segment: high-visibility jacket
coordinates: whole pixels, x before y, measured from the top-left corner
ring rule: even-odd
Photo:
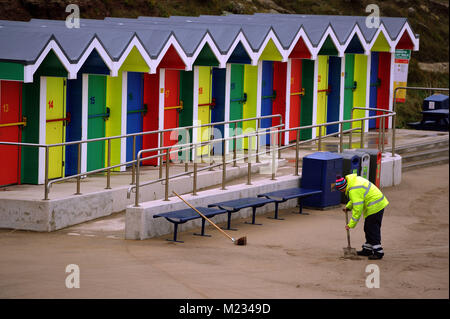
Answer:
[[[365,218],[380,211],[386,207],[389,203],[387,199],[381,191],[373,184],[368,180],[355,174],[350,174],[345,177],[347,181],[347,186],[345,194],[349,197],[349,201],[345,207],[352,211],[352,217],[348,225],[350,228],[354,228],[360,219],[362,214]]]

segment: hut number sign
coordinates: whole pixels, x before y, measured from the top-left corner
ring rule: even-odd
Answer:
[[[395,50],[394,69],[393,79],[394,83],[394,91],[396,87],[406,87],[407,85],[408,67],[411,54],[411,50]],[[406,90],[398,90],[396,94],[396,102],[404,103],[406,99]]]

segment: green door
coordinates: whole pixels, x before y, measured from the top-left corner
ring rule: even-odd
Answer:
[[[354,85],[354,54],[345,54],[345,76],[344,99],[344,120],[347,120],[351,118],[351,112],[353,105],[353,92],[355,88]],[[351,126],[350,123],[345,123],[343,127],[344,130],[350,129]]]
[[[300,126],[307,126],[312,125],[313,104],[314,70],[314,60],[303,60],[302,77],[302,84],[306,94],[302,97],[300,113]],[[300,140],[307,140],[312,138],[312,129],[304,129],[300,131]]]
[[[230,120],[236,120],[243,119],[243,105],[245,101],[244,93],[243,89],[244,69],[244,65],[236,64],[232,64],[231,67],[230,100]],[[233,124],[230,125],[230,134],[235,135],[233,134],[241,135],[243,126],[241,121],[237,125]],[[237,149],[242,149],[242,142],[240,138],[237,142]],[[234,148],[234,141],[230,141],[230,147],[232,151]],[[237,132],[234,131],[236,127]]]
[[[89,75],[88,96],[88,139],[100,138],[105,136],[106,104],[106,77],[99,75]],[[105,163],[105,141],[94,142],[88,143],[87,150],[87,171],[103,168]]]

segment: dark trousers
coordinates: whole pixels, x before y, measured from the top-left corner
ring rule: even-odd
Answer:
[[[366,243],[372,245],[370,246],[381,245],[381,227],[384,210],[383,208],[382,210],[365,218],[364,226],[364,230],[366,239]]]

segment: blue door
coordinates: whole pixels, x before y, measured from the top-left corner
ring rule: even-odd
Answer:
[[[143,77],[142,73],[134,72],[128,72],[127,77],[127,134],[142,132],[143,130],[143,115],[145,111],[143,104]],[[126,160],[130,162],[133,158],[133,138],[127,138],[127,145]],[[142,136],[137,136],[136,139],[135,154],[135,158],[137,157],[137,153],[142,149]]]
[[[66,132],[66,142],[74,141],[78,141],[82,139],[82,134],[81,130],[82,126],[82,77],[80,76],[74,80],[67,80],[66,106],[67,116],[70,116],[70,121],[67,121]],[[65,175],[68,176],[74,175],[78,173],[78,145],[69,145],[64,149],[66,150],[65,161]]]
[[[262,87],[261,110],[261,116],[272,115],[272,102],[274,97],[273,84],[273,62],[269,61],[263,61],[262,68]],[[267,134],[260,139],[260,145],[270,145],[270,134]],[[272,119],[268,118],[270,119],[265,119],[261,120],[261,127],[266,128],[270,127],[272,123]]]
[[[379,59],[378,52],[372,52],[371,55],[371,65],[370,76],[369,107],[372,108],[376,108],[377,106],[377,89],[379,85],[378,80],[378,63]],[[370,120],[369,121],[369,129],[376,128],[376,124],[377,120],[376,119],[372,119]],[[369,111],[369,115],[371,116],[375,116],[376,115],[376,111]]]
[[[211,116],[211,122],[223,122],[225,113],[225,96],[226,74],[226,69],[213,68],[212,81],[212,97],[216,103],[212,109]],[[224,137],[224,125],[219,125],[214,127],[214,139],[219,139]],[[222,142],[218,142],[213,144],[213,150],[214,154],[222,154]]]
[[[340,92],[340,84],[341,62],[341,58],[332,56],[329,56],[329,74],[328,78],[331,91],[328,96],[327,105],[327,123],[334,122],[339,120]],[[339,129],[339,124],[327,126],[326,134],[336,133]]]

